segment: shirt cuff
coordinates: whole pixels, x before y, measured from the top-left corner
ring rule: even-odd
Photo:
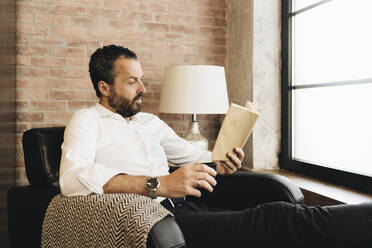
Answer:
[[[104,193],[103,188],[103,187],[110,179],[116,175],[121,173],[120,171],[115,169],[109,168],[104,165],[100,164],[94,164],[92,167],[79,173],[77,176],[77,178],[83,186],[85,186],[88,190],[92,192],[100,195]]]

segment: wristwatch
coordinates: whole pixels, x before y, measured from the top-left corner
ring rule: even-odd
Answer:
[[[156,195],[158,187],[159,189],[160,183],[157,177],[149,177],[146,181],[145,183],[145,187],[149,197],[153,199],[154,199],[158,196]]]

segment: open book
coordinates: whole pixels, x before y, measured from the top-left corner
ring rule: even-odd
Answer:
[[[225,117],[218,135],[212,154],[212,159],[215,161],[221,160],[224,161],[229,161],[225,154],[230,151],[234,154],[233,148],[238,147],[242,148],[248,139],[258,118],[259,118],[260,114],[251,102],[247,101],[247,103],[245,107],[232,103],[230,104],[229,109]]]

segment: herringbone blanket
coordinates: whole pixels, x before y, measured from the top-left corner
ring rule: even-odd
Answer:
[[[49,205],[44,219],[42,231],[42,247],[80,247],[146,247],[146,242],[149,231],[154,224],[168,215],[172,215],[170,212],[158,203],[147,197],[135,194],[112,194],[65,197],[60,194],[54,197]]]

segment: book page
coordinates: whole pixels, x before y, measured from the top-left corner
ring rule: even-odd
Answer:
[[[238,147],[242,148],[245,144],[249,137],[258,118],[259,118],[260,114],[251,102],[247,101],[246,107],[231,103],[228,111],[225,117],[218,135],[212,154],[212,159],[215,161],[221,160],[222,161],[230,161],[226,156],[227,151],[233,153],[233,148]]]

